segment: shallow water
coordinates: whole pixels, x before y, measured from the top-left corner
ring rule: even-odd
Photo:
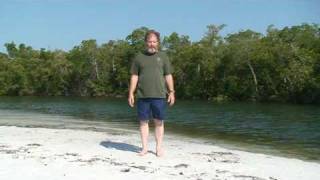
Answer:
[[[204,101],[186,101],[178,100],[175,106],[168,109],[168,117],[165,124],[167,132],[203,139],[210,143],[227,145],[250,151],[273,154],[290,157],[294,157],[306,160],[320,161],[320,106],[279,104],[243,103],[222,103],[218,104]],[[94,127],[94,129],[119,128],[133,130],[137,130],[138,126],[135,109],[128,106],[125,99],[95,98],[49,97],[0,97],[0,125],[6,125],[67,128],[86,128]]]

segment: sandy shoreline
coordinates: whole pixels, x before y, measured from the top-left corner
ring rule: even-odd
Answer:
[[[31,180],[43,179],[50,180],[72,179],[83,180],[93,179],[97,180],[104,179],[126,179],[130,178],[137,179],[215,179],[276,180],[315,180],[320,179],[320,164],[313,162],[306,162],[302,160],[278,157],[274,156],[227,149],[213,145],[195,142],[190,139],[183,139],[170,135],[165,136],[165,144],[166,153],[164,157],[160,158],[156,157],[154,153],[155,144],[152,136],[150,136],[150,153],[143,157],[136,156],[140,145],[139,134],[131,132],[98,132],[82,130],[35,128],[26,128],[11,126],[0,126],[0,179],[11,179],[16,180],[20,179]]]

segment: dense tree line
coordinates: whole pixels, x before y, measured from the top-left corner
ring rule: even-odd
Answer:
[[[187,35],[180,35],[175,32],[163,38],[161,45],[163,51],[167,52],[174,67],[175,86],[178,98],[195,99],[208,99],[218,101],[230,100],[235,101],[275,101],[301,103],[320,103],[320,28],[318,24],[304,24],[280,29],[269,26],[265,34],[258,33],[251,30],[245,30],[222,37],[219,33],[226,25],[209,25],[206,32],[200,41],[192,42]],[[4,44],[8,53],[0,53],[0,95],[17,95],[72,96],[126,96],[129,82],[129,70],[132,59],[136,53],[144,49],[144,35],[148,28],[142,27],[135,30],[123,40],[112,40],[99,46],[95,40],[85,40],[69,51],[40,49],[36,50],[24,44],[17,45],[13,42]]]

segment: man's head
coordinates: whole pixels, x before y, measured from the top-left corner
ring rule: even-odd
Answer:
[[[160,37],[160,33],[154,30],[150,30],[146,33],[145,38],[146,48],[148,53],[152,53],[152,54],[157,52],[159,47]]]

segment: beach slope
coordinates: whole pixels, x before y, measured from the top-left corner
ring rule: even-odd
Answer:
[[[308,162],[300,160],[228,149],[210,144],[168,134],[165,138],[165,156],[160,158],[155,156],[154,149],[155,145],[151,135],[150,138],[150,152],[145,156],[141,157],[137,155],[140,143],[138,132],[122,131],[99,132],[90,130],[62,129],[34,128],[29,128],[10,126],[0,126],[0,179],[23,180],[68,180],[72,179],[83,180],[93,179],[98,180],[113,179],[194,179],[267,180],[316,180],[320,179],[320,164],[315,162]]]

